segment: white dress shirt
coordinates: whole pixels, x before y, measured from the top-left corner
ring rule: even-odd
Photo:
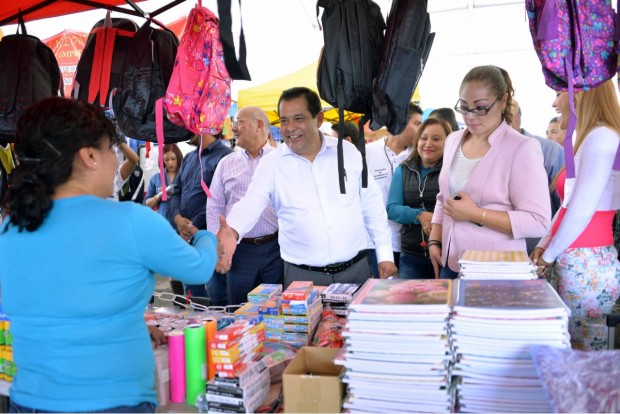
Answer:
[[[404,150],[397,154],[386,145],[386,138],[385,138],[366,144],[366,157],[369,175],[373,177],[380,189],[382,194],[384,206],[386,206],[389,193],[389,189],[392,181],[394,170],[408,158],[412,151],[412,147],[408,147]],[[401,242],[400,231],[401,225],[391,220],[388,220],[391,236],[393,252],[401,252]]]
[[[207,229],[216,235],[220,228],[219,215],[226,216],[232,208],[245,194],[255,171],[264,156],[275,149],[267,143],[260,149],[258,157],[252,158],[246,150],[237,146],[239,149],[221,159],[215,170],[210,189],[212,196],[207,199]],[[270,235],[278,231],[277,214],[269,203],[264,209],[257,223],[245,236],[253,238]]]
[[[337,164],[337,139],[323,136],[321,148],[313,162],[296,154],[285,144],[281,145],[262,159],[255,172],[245,197],[234,205],[227,217],[228,224],[238,232],[240,238],[250,231],[258,220],[263,208],[271,202],[278,216],[281,257],[289,263],[321,266],[351,260],[358,252],[367,248],[367,231],[375,245],[378,261],[394,261],[385,208],[379,189],[373,179],[369,177],[367,188],[362,188],[362,165],[361,156],[355,146],[348,142],[343,142],[346,177],[346,194],[340,194]]]

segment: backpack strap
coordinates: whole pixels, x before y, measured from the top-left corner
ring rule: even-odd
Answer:
[[[338,111],[339,115],[339,134],[337,148],[337,157],[340,192],[342,194],[346,194],[345,179],[346,181],[346,171],[344,167],[343,143],[344,133],[344,110],[342,105],[339,105]]]
[[[365,144],[365,138],[364,127],[366,123],[370,120],[370,116],[366,114],[361,117],[358,123],[359,133],[358,138],[357,147],[359,151],[362,156],[362,163],[363,167],[362,174],[362,188],[368,188],[368,171],[366,157]]]
[[[200,137],[200,147],[198,153],[198,160],[200,165],[201,177],[201,186],[207,197],[207,198],[211,198],[212,196],[207,185],[204,180],[204,173],[202,161],[202,134]]]
[[[162,189],[164,187],[164,191],[162,191],[162,201],[167,201],[167,193],[165,190],[166,186],[166,178],[164,160],[164,154],[163,150],[164,146],[163,109],[163,97],[156,100],[155,114],[156,116],[156,134],[158,146],[158,157],[159,171]]]
[[[102,74],[103,65],[105,50],[105,27],[100,27],[95,29],[94,28],[95,36],[95,46],[93,59],[92,70],[89,82],[88,102],[93,104],[99,91],[100,81]]]
[[[539,22],[539,25],[537,29],[537,39],[541,40],[558,39],[558,34],[559,26],[558,9],[556,1],[546,1],[543,8]]]
[[[251,76],[247,67],[246,60],[247,52],[241,16],[241,0],[239,0],[240,20],[239,51],[239,58],[237,59],[232,31],[231,0],[218,0],[219,31],[224,53],[224,59],[227,70],[231,78],[235,80],[251,80]]]

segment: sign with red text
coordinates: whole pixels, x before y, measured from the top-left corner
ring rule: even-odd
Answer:
[[[88,34],[86,33],[65,30],[43,41],[46,45],[52,49],[58,62],[62,76],[64,85],[64,93],[65,97],[70,97],[76,72],[76,68],[86,41]]]

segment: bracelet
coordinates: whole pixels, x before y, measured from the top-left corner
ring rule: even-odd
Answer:
[[[429,240],[426,245],[427,250],[430,246],[436,245],[440,247],[438,248],[442,248],[442,242],[441,242],[437,240]]]
[[[478,225],[482,227],[483,225],[483,221],[486,215],[487,211],[487,209],[485,208],[479,223]]]

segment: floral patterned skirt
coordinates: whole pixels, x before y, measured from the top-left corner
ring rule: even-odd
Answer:
[[[597,350],[606,349],[608,330],[605,319],[605,315],[611,312],[612,308],[620,294],[620,264],[617,258],[618,254],[614,246],[605,246],[589,248],[569,248],[559,255],[554,266],[554,275],[557,279],[557,290],[560,296],[571,311],[571,315],[569,319],[569,330],[572,348],[586,350]]]

